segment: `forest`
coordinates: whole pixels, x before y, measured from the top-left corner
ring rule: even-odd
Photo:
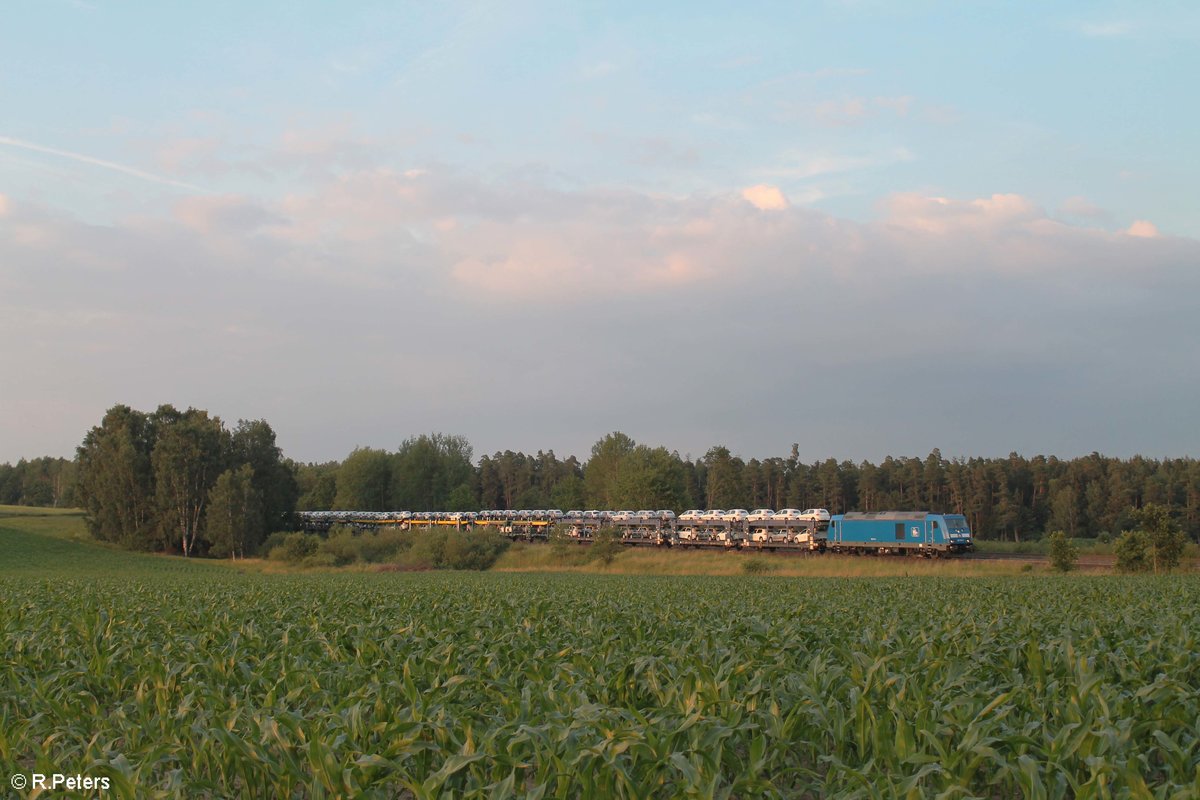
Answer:
[[[596,442],[585,462],[541,450],[532,455],[505,450],[472,462],[470,445],[461,437],[434,435],[407,440],[396,452],[359,448],[341,462],[297,466],[301,510],[459,510],[537,508],[660,509],[825,507],[832,512],[924,509],[964,513],[979,538],[1013,540],[1038,538],[1048,530],[1062,530],[1072,537],[1115,535],[1134,526],[1134,512],[1149,503],[1166,506],[1193,540],[1200,534],[1200,462],[1194,459],[1111,458],[1096,453],[1075,459],[1012,454],[1003,458],[946,458],[936,449],[923,458],[889,456],[878,463],[826,460],[806,462],[794,443],[788,456],[744,459],[717,445],[691,460],[667,449],[640,444],[618,431]]]
[[[1193,458],[1113,458],[1096,453],[1071,459],[1043,456],[945,458],[937,448],[924,457],[887,457],[878,463],[804,459],[795,443],[787,455],[745,459],[718,444],[696,459],[613,432],[595,443],[585,461],[540,450],[533,454],[505,450],[476,459],[466,437],[437,433],[412,436],[393,450],[358,447],[340,462],[300,463],[284,457],[266,420],[240,421],[232,429],[202,410],[163,406],[149,414],[119,404],[85,435],[74,460],[47,457],[0,465],[0,504],[83,507],[93,536],[137,549],[224,554],[250,553],[269,532],[287,529],[294,510],[465,510],[536,508],[583,509],[643,509],[827,507],[831,512],[928,509],[966,514],[978,538],[1020,541],[1058,529],[1073,537],[1115,536],[1135,525],[1134,512],[1148,504],[1163,505],[1193,541],[1200,538],[1200,462]]]

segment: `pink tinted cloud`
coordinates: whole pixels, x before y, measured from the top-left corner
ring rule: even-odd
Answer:
[[[1017,194],[995,194],[990,197],[970,200],[956,200],[940,197],[929,197],[911,193],[898,193],[884,201],[885,224],[932,234],[942,235],[965,231],[993,230],[1030,224],[1045,217],[1031,201]]]
[[[781,190],[777,187],[764,184],[759,184],[745,188],[741,194],[744,199],[759,210],[770,211],[782,210],[787,208],[791,205]]]

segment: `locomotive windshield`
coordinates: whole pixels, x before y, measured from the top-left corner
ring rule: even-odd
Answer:
[[[970,530],[964,516],[947,516],[945,519],[947,527],[952,534],[970,535]]]

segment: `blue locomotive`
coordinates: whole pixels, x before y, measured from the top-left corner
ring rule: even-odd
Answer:
[[[973,548],[972,535],[964,515],[920,512],[884,511],[880,512],[851,512],[831,516],[826,547],[835,552],[913,553],[936,557],[947,554],[963,553]]]

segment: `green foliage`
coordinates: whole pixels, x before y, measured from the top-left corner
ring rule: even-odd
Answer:
[[[259,553],[269,558],[273,558],[272,554],[274,550],[282,546],[289,534],[283,531],[278,531],[269,534],[259,546]]]
[[[88,432],[77,452],[79,498],[87,514],[88,529],[96,539],[138,549],[150,549],[162,543],[156,520],[155,490],[151,455],[156,439],[155,418],[119,404],[107,411],[100,425]]]
[[[1148,571],[1150,567],[1147,557],[1148,543],[1148,538],[1143,531],[1123,531],[1116,541],[1114,548],[1116,556],[1116,566],[1119,571],[1126,573]]]
[[[337,475],[340,465],[337,461],[323,464],[310,464],[294,465],[299,495],[296,508],[302,511],[329,510],[334,508],[337,488]]]
[[[1170,571],[1180,564],[1186,544],[1186,538],[1166,508],[1156,504],[1149,504],[1135,514],[1139,528],[1132,531],[1125,531],[1116,543],[1117,567],[1122,572],[1151,571],[1155,573]]]
[[[318,551],[321,555],[328,557],[331,566],[344,566],[363,560],[362,555],[361,541],[371,534],[359,535],[349,528],[341,528],[331,531],[326,539],[319,544]]]
[[[268,532],[283,529],[289,521],[288,517],[296,507],[299,496],[295,465],[283,458],[282,451],[276,444],[275,432],[265,420],[240,420],[230,435],[229,452],[226,461],[232,466],[248,465],[253,471],[253,487],[260,500],[259,514],[261,518],[261,530]]]
[[[715,446],[706,453],[704,460],[706,475],[706,498],[708,507],[725,509],[737,507],[744,499],[745,492],[743,481],[744,463],[738,458],[732,456],[728,448],[723,446]]]
[[[265,528],[262,494],[255,485],[253,469],[248,462],[238,468],[227,470],[218,477],[209,495],[206,517],[207,539],[210,544],[210,554],[217,557],[243,557],[258,550]]]
[[[345,565],[332,553],[320,549],[306,557],[300,562],[303,567],[308,568],[330,568]]]
[[[564,525],[556,524],[549,529],[548,536],[548,540],[555,559],[561,562],[565,560],[572,548],[573,542]]]
[[[1059,572],[1068,572],[1075,568],[1078,558],[1078,550],[1063,531],[1055,531],[1048,536],[1049,548],[1049,555],[1052,567]]]
[[[62,458],[42,457],[29,460],[21,459],[16,465],[0,464],[0,505],[7,504],[41,507],[71,507],[78,502],[76,495],[76,462]]]
[[[265,421],[243,421],[230,433],[219,419],[195,408],[183,412],[164,404],[149,415],[120,404],[108,410],[100,425],[89,431],[77,452],[77,495],[87,514],[88,528],[96,538],[136,549],[177,549],[186,555],[203,554],[214,544],[219,554],[250,552],[261,532],[278,529],[293,512],[298,492],[292,465],[283,460],[272,430]],[[252,491],[243,494],[237,502],[252,505],[259,522],[232,525],[227,507],[215,541],[208,536],[206,512],[211,493],[221,473],[249,466]]]
[[[391,458],[391,507],[416,511],[457,510],[469,510],[478,508],[473,486],[475,479],[472,448],[465,437],[436,433],[407,439]]]
[[[634,440],[619,431],[606,436],[593,445],[590,458],[584,471],[584,480],[587,500],[590,507],[601,509],[618,509],[619,489],[622,471],[627,459],[633,452],[636,447]]]
[[[1147,535],[1148,541],[1147,556],[1155,573],[1170,571],[1179,565],[1187,540],[1181,529],[1166,507],[1156,504],[1148,504],[1135,515],[1141,530]]]
[[[485,570],[492,566],[509,544],[506,538],[489,530],[460,531],[436,529],[411,533],[412,546],[397,558],[397,562],[409,566],[436,569],[465,570]]]
[[[454,511],[470,511],[479,509],[478,499],[471,483],[464,482],[450,492],[439,510]]]
[[[470,573],[241,575],[226,566],[129,554],[0,528],[0,632],[6,667],[0,671],[0,762],[31,772],[66,764],[120,781],[114,796],[425,797],[1194,797],[1196,783],[1196,721],[1200,716],[1200,583],[1186,576],[884,579],[821,581]]]
[[[594,535],[589,554],[590,559],[597,559],[606,564],[611,564],[616,557],[624,548],[618,532],[613,528],[602,528]]]
[[[364,533],[357,536],[356,541],[359,560],[368,563],[381,563],[394,560],[398,554],[412,547],[414,534],[393,529],[384,529],[373,533]]]
[[[436,566],[457,570],[485,570],[491,567],[509,545],[508,539],[489,530],[475,531],[448,531],[443,564]]]
[[[181,414],[170,409],[169,418],[159,425],[157,438],[151,453],[158,517],[161,522],[164,539],[176,543],[185,557],[191,555],[201,539],[205,508],[210,490],[223,467],[227,436],[218,418],[210,418],[204,410],[189,409]]]
[[[742,564],[742,569],[744,573],[751,575],[759,575],[768,573],[777,569],[779,564],[763,558],[756,557],[745,560]]]
[[[638,444],[625,458],[616,485],[615,507],[633,509],[683,509],[689,504],[690,498],[687,488],[686,471],[678,455],[670,453],[665,447],[653,448]]]
[[[334,508],[345,510],[368,511],[388,510],[390,505],[390,492],[392,459],[385,451],[368,448],[357,448],[347,458],[338,470],[336,482],[337,486]]]
[[[296,563],[300,562],[317,552],[323,541],[318,535],[299,532],[293,532],[283,536],[282,543],[274,547],[269,552],[269,559]]]
[[[266,542],[271,559],[306,566],[340,567],[356,563],[393,563],[409,568],[463,570],[486,570],[492,566],[509,545],[508,539],[490,530],[459,531],[452,529],[441,529],[406,531],[387,529],[374,532],[359,532],[350,527],[334,526],[326,539],[316,534],[296,533],[272,535]]]

